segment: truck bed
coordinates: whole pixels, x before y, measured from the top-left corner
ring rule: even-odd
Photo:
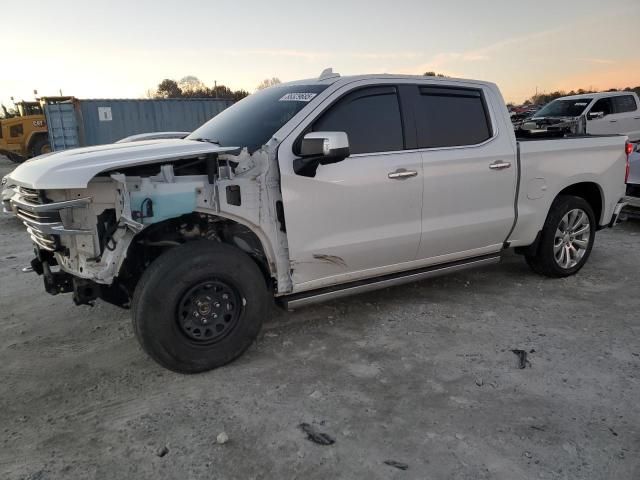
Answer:
[[[555,196],[555,192],[560,192],[567,186],[582,183],[594,184],[594,192],[599,192],[602,208],[596,213],[599,227],[607,225],[612,217],[614,208],[622,195],[605,197],[603,192],[616,192],[620,190],[625,175],[626,157],[625,149],[626,137],[617,135],[604,135],[600,136],[577,136],[557,138],[532,138],[525,140],[518,140],[518,166],[520,174],[517,196],[516,224],[509,238],[511,246],[522,246],[531,244],[544,223],[548,211]]]

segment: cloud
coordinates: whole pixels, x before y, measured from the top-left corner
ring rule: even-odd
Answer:
[[[617,62],[613,60],[608,59],[596,58],[581,58],[580,60],[587,63],[602,65],[607,65],[616,64]]]

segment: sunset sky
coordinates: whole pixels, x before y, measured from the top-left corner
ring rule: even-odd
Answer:
[[[276,76],[284,81],[316,76],[329,65],[342,74],[385,73],[420,74],[431,69],[448,75],[494,81],[502,88],[506,100],[519,102],[538,91],[579,88],[605,89],[640,85],[640,0],[538,0],[534,2],[457,0],[441,1],[410,0],[397,2],[333,0],[311,2],[238,0],[232,1],[198,0],[133,0],[124,1],[30,0],[26,2],[3,2],[0,41],[4,47],[0,69],[0,101],[9,104],[9,97],[31,99],[35,88],[40,95],[56,95],[59,91],[82,98],[120,97],[141,97],[163,79],[194,75],[210,86],[216,80],[234,89],[253,90],[263,78]]]

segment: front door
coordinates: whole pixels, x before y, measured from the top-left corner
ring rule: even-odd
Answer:
[[[590,110],[590,114],[599,113],[603,114],[602,118],[591,118],[591,120],[587,114],[587,133],[591,135],[607,135],[617,133],[620,129],[617,116],[614,111],[612,99],[611,97],[604,97],[597,100],[591,108]]]
[[[295,291],[301,291],[333,284],[379,275],[398,265],[415,259],[420,239],[423,182],[422,173],[422,158],[419,152],[404,151],[405,141],[396,86],[390,85],[352,89],[348,92],[337,92],[325,101],[330,106],[319,117],[305,127],[303,131],[345,131],[349,138],[351,155],[339,163],[319,166],[314,178],[296,175],[291,165],[296,157],[291,148],[292,142],[281,144],[278,153],[290,258]]]

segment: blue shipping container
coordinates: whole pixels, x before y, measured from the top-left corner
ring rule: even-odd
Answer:
[[[112,143],[134,134],[168,131],[192,131],[234,103],[231,99],[203,99],[75,99],[65,102],[46,102],[45,113],[49,129],[49,137],[52,150],[56,151],[83,146],[88,146]]]

